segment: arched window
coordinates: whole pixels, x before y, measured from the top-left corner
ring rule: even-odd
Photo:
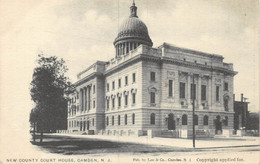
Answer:
[[[133,112],[132,117],[132,124],[135,124],[135,114]]]
[[[114,116],[112,116],[112,125],[114,125]]]
[[[120,125],[120,115],[118,115],[118,125]]]
[[[127,114],[125,114],[125,125],[127,125]]]
[[[107,115],[107,125],[109,125],[109,117]]]
[[[198,125],[198,115],[194,115],[194,125]]]
[[[155,125],[155,114],[153,113],[151,113],[150,118],[150,123],[151,125]]]
[[[187,125],[187,115],[185,113],[182,117],[182,125]]]
[[[203,119],[203,125],[208,125],[208,116],[206,114]]]

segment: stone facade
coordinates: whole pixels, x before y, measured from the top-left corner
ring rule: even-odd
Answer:
[[[166,43],[156,48],[151,47],[152,43],[136,42],[137,37],[130,41],[128,33],[124,43],[124,38],[120,37],[120,43],[129,44],[129,47],[125,47],[118,43],[118,37],[115,43],[116,54],[114,58],[106,62],[98,61],[85,70],[78,74],[78,80],[75,84],[76,88],[75,93],[71,95],[71,99],[68,104],[68,131],[73,132],[99,133],[113,135],[145,135],[148,133],[154,135],[174,135],[185,138],[191,136],[192,124],[192,92],[195,92],[195,126],[199,136],[200,131],[211,135],[224,129],[233,129],[234,116],[233,105],[233,77],[237,73],[233,71],[233,65],[228,63],[223,63],[223,57],[219,55],[206,53],[179,47]],[[125,24],[121,29],[120,36],[128,32],[132,20],[127,21],[128,28]],[[148,30],[144,28],[147,33],[144,37],[149,39]],[[135,47],[130,46],[132,40],[135,44]],[[137,21],[135,17],[134,24]]]

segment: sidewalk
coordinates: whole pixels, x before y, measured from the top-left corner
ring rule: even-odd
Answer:
[[[155,145],[162,146],[169,146],[181,148],[193,148],[192,145],[192,139],[167,138],[161,138],[157,137],[153,138],[150,138],[146,136],[138,137],[120,136],[116,136],[94,135],[83,135],[69,134],[64,134],[56,133],[50,135],[58,135],[69,136],[77,138],[87,138],[104,140],[108,141],[121,142],[125,142],[141,144]],[[196,148],[204,149],[207,148],[227,148],[234,147],[255,146],[260,146],[260,137],[251,137],[245,136],[243,137],[224,138],[200,139],[196,140]]]

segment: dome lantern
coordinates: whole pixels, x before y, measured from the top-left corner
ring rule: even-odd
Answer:
[[[138,19],[137,12],[137,6],[136,8],[134,1],[132,5],[130,8],[131,13],[130,17],[137,17]]]
[[[134,1],[132,5],[130,8],[130,15],[121,25],[119,29],[118,34],[114,42],[114,44],[116,51],[116,57],[127,54],[130,51],[137,48],[140,44],[145,44],[143,45],[151,46],[153,45],[152,41],[149,36],[147,26],[138,18],[137,13],[137,6],[136,8]]]

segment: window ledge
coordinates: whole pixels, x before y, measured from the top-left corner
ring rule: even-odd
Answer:
[[[150,103],[150,106],[156,106],[156,104],[154,103]]]

